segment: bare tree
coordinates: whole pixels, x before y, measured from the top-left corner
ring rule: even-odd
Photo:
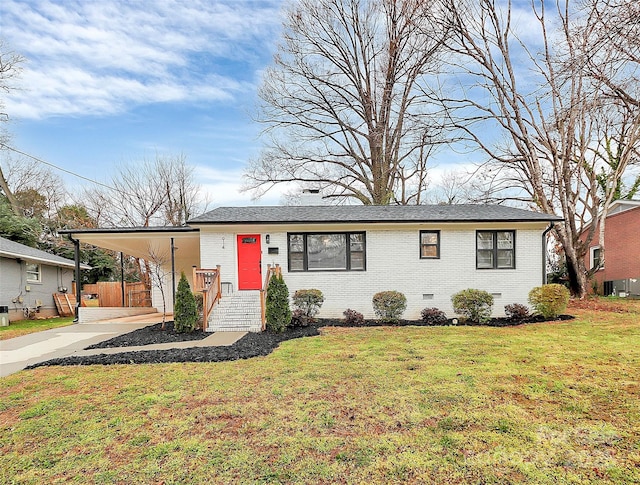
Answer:
[[[443,114],[434,101],[434,79],[441,62],[440,56],[449,34],[446,12],[439,0],[428,2],[421,0],[300,0],[286,12],[283,41],[274,60],[274,66],[267,70],[259,94],[263,102],[258,120],[266,125],[265,135],[269,136],[268,146],[246,171],[246,187],[259,196],[276,184],[289,182],[323,189],[325,197],[356,200],[364,204],[421,203],[426,185],[428,159],[444,140],[445,127]]]
[[[147,248],[148,257],[147,262],[148,277],[152,287],[157,288],[160,293],[163,305],[162,316],[162,322],[161,329],[165,331],[166,321],[166,291],[165,286],[167,277],[171,272],[167,270],[167,266],[170,259],[169,255],[150,245]]]
[[[512,26],[512,3],[498,4],[491,0],[465,3],[451,1],[449,7],[456,19],[456,41],[452,45],[458,57],[457,69],[472,83],[447,102],[458,109],[456,124],[476,146],[489,157],[485,169],[493,171],[493,180],[498,180],[491,193],[496,197],[510,191],[503,199],[517,199],[547,213],[560,215],[565,219],[553,227],[564,250],[571,289],[575,295],[584,296],[587,286],[587,274],[583,259],[603,213],[603,207],[597,175],[603,162],[594,152],[594,148],[603,138],[602,126],[620,123],[620,112],[611,108],[612,104],[619,107],[619,100],[604,96],[602,81],[590,75],[583,61],[592,47],[592,32],[597,22],[595,15],[579,17],[566,0],[551,1],[537,0],[530,6],[536,27],[537,41],[524,42]],[[609,174],[614,187],[633,159],[629,159]],[[503,136],[499,143],[495,141],[496,127]]]
[[[110,185],[116,190],[99,188],[88,191],[82,196],[87,199],[93,215],[101,225],[114,226],[136,226],[147,227],[151,225],[167,225],[178,226],[184,224],[200,206],[200,188],[195,180],[192,167],[187,164],[185,155],[171,156],[157,155],[154,160],[145,159],[139,162],[120,166],[111,179]]]
[[[18,78],[21,72],[21,65],[25,59],[20,55],[8,49],[4,43],[0,38],[0,92],[7,93],[16,88],[13,83],[16,78]],[[15,215],[21,215],[20,209],[1,167],[0,168],[0,188],[7,198]],[[3,125],[9,120],[9,115],[5,111],[5,107],[3,97],[0,97],[0,149],[3,149],[5,144],[9,142],[9,136]]]

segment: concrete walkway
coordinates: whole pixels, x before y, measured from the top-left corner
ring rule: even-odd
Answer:
[[[212,346],[228,346],[240,339],[247,332],[222,332],[214,333],[204,339],[192,341],[117,348],[82,350],[89,346],[112,338],[159,322],[157,318],[151,322],[148,317],[142,321],[130,322],[122,322],[121,319],[105,322],[75,324],[65,327],[57,328],[0,341],[0,377],[4,377],[19,371],[30,365],[57,358],[103,354],[111,354],[124,352]]]

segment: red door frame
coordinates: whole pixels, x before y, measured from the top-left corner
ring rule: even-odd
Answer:
[[[237,255],[238,259],[237,263],[238,273],[238,290],[256,290],[261,289],[262,285],[261,258],[261,239],[260,234],[238,234],[236,239],[237,247]]]

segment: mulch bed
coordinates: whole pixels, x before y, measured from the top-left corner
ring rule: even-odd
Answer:
[[[88,356],[75,356],[50,360],[27,367],[27,369],[43,366],[63,365],[126,364],[190,362],[210,362],[229,361],[269,355],[281,342],[292,339],[320,335],[319,329],[326,326],[349,327],[344,320],[334,319],[319,319],[318,322],[305,327],[292,327],[281,333],[264,332],[258,333],[249,333],[230,346],[208,347],[197,347],[178,349],[125,352],[114,354],[103,354]],[[135,346],[202,339],[212,334],[200,331],[189,334],[179,334],[174,331],[172,325],[164,330],[160,330],[160,323],[128,333],[89,347],[87,349]],[[502,318],[495,318],[483,326],[501,327],[543,322],[542,317],[533,317],[517,321]],[[422,321],[402,320],[391,326],[427,326]],[[366,320],[362,327],[370,327],[389,326],[390,324],[374,320]],[[569,320],[575,317],[568,315],[562,315],[554,320]],[[479,325],[472,322],[457,325]]]
[[[174,330],[174,321],[166,321],[164,331],[161,323],[144,327],[139,329],[87,347],[85,350],[94,349],[124,347],[166,343],[182,342],[203,339],[211,335],[211,333],[198,330],[191,333],[179,333]]]

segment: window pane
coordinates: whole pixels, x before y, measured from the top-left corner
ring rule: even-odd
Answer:
[[[350,250],[353,252],[362,252],[364,249],[364,234],[350,234]]]
[[[510,268],[514,267],[513,256],[513,250],[498,250],[498,256],[497,254],[498,263],[497,268]]]
[[[513,249],[513,233],[511,232],[502,231],[497,233],[497,245],[498,249]]]
[[[364,253],[362,252],[356,252],[352,251],[351,254],[351,269],[354,270],[361,270],[365,268],[364,263]]]
[[[493,250],[477,250],[477,268],[493,268]]]
[[[26,264],[26,268],[27,280],[30,281],[39,282],[40,280],[40,265],[38,264],[34,264],[28,263]]]
[[[290,265],[289,270],[292,271],[303,271],[304,269],[304,254],[302,253],[290,253]]]
[[[289,234],[289,252],[298,252],[302,253],[304,250],[303,235],[299,234]]]
[[[424,244],[437,244],[438,240],[438,236],[437,233],[433,232],[422,232],[421,235],[421,243]]]
[[[424,246],[424,244],[421,248],[421,257],[426,258],[437,258],[438,254],[437,253],[437,247],[436,245],[432,245]]]
[[[489,249],[493,249],[493,232],[477,232],[477,246],[478,250]]]
[[[346,234],[321,234],[313,235],[309,234],[307,238],[308,264],[308,269],[313,270],[346,269]]]

